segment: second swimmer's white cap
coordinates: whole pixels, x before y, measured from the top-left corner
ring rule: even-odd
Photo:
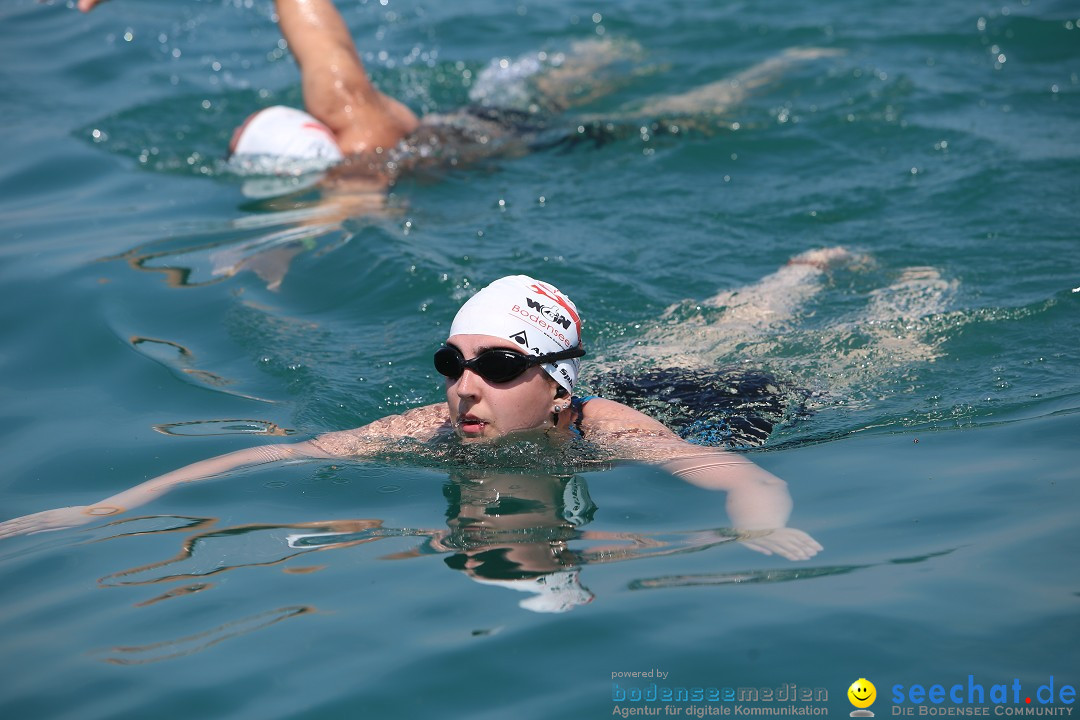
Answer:
[[[330,165],[343,159],[343,155],[331,130],[311,115],[298,109],[282,106],[272,106],[259,111],[250,116],[238,130],[231,144],[231,156],[269,156],[307,160],[321,160]]]
[[[532,355],[548,354],[576,347],[581,344],[581,321],[574,303],[553,286],[524,275],[514,275],[496,280],[478,292],[463,305],[455,317],[450,329],[450,336],[465,334],[488,335],[513,340],[525,352]],[[572,394],[580,366],[579,358],[542,365],[543,369],[563,388]]]

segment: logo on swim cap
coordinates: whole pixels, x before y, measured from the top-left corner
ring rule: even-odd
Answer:
[[[561,295],[557,289],[552,286],[543,285],[537,282],[532,285],[532,289],[538,294],[552,299],[566,312],[565,316],[559,311],[543,305],[530,298],[526,298],[528,304],[532,307],[536,308],[566,329],[570,328],[571,321],[575,324],[578,337],[580,338],[580,319],[572,302]]]

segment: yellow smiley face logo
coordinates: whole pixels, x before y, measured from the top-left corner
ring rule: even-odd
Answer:
[[[848,690],[848,697],[853,706],[857,708],[864,709],[873,704],[876,698],[876,688],[872,683],[864,678],[860,678],[851,685]]]

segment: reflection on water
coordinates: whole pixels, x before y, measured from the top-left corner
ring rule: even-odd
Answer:
[[[207,589],[213,586],[211,583],[192,583],[194,584],[171,589],[153,598],[135,604],[134,607],[146,607],[162,601],[193,594]]]
[[[114,256],[101,258],[101,262],[124,261],[132,270],[162,274],[170,287],[196,287],[217,283],[244,270],[255,272],[271,289],[277,289],[285,276],[292,258],[299,253],[315,249],[319,239],[339,229],[341,220],[348,216],[365,197],[354,198],[342,193],[328,200],[306,201],[298,206],[297,199],[290,199],[286,208],[277,207],[271,201],[263,212],[272,213],[264,217],[257,215],[236,220],[218,230],[212,229],[193,234],[153,240]]]
[[[129,342],[144,355],[175,372],[179,372],[181,378],[195,381],[201,386],[211,388],[247,399],[270,403],[274,401],[233,390],[227,388],[235,382],[211,371],[191,366],[195,359],[195,354],[182,344],[168,340],[138,336],[131,336]],[[171,432],[170,427],[207,422],[223,423],[228,421],[196,421],[192,423],[165,424],[154,426],[158,431],[167,434],[212,434],[210,433],[189,433]],[[266,434],[286,434],[286,432],[270,431],[279,429],[272,423],[261,421],[250,421],[264,427]]]
[[[316,612],[313,606],[286,606],[232,621],[199,633],[173,639],[137,646],[116,646],[100,653],[104,662],[120,665],[140,665],[185,657],[209,648],[221,642],[269,627],[285,620]]]
[[[166,582],[195,580],[241,568],[273,566],[317,548],[296,546],[289,538],[296,534],[326,532],[327,525],[322,523],[304,523],[296,525],[247,525],[200,532],[185,539],[179,552],[171,558],[112,573],[99,579],[99,583],[102,587],[155,584]],[[335,522],[330,524],[335,532],[350,536],[341,542],[344,547],[377,540],[387,535],[365,532],[380,527],[381,521],[373,519]],[[207,519],[203,524],[215,525],[216,521]]]
[[[762,570],[752,570],[730,573],[685,574],[636,579],[627,584],[630,590],[662,589],[679,587],[712,586],[736,584],[773,583],[840,575],[882,565],[895,564],[912,564],[924,562],[951,554],[956,549],[950,549],[911,557],[898,558],[877,563]]]
[[[396,561],[434,556],[477,583],[527,593],[520,606],[534,612],[565,612],[594,600],[594,595],[583,582],[582,573],[586,566],[699,552],[715,546],[745,540],[750,548],[761,533],[742,533],[726,528],[694,529],[658,532],[588,530],[598,510],[583,475],[536,475],[513,472],[458,472],[443,484],[446,524],[440,528],[387,527],[382,519],[372,518],[289,524],[250,524],[219,528],[217,519],[139,517],[105,526],[111,531],[124,530],[106,539],[186,530],[179,552],[168,558],[111,573],[99,579],[100,587],[141,586],[176,583],[174,587],[136,605],[143,607],[212,590],[215,585],[209,578],[237,570],[281,566],[309,553],[356,548],[387,539],[415,538],[421,541],[411,548],[381,555],[379,559]],[[304,561],[281,568],[291,574],[315,573],[327,566]],[[663,579],[640,582],[652,588],[681,583]],[[812,570],[786,579],[816,576]],[[209,633],[217,637],[223,633],[220,628]],[[191,637],[176,642],[189,645]]]
[[[281,427],[275,423],[266,420],[244,419],[222,419],[218,420],[200,420],[159,424],[153,426],[154,430],[163,434],[181,436],[203,436],[239,434],[246,435],[260,435],[283,436],[293,434],[292,430]]]

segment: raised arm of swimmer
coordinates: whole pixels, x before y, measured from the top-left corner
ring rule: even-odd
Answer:
[[[355,155],[392,147],[417,127],[419,120],[407,106],[377,90],[370,81],[345,22],[331,0],[276,0],[275,5],[280,28],[299,67],[306,111],[330,128],[344,155]],[[105,0],[79,0],[78,8],[86,13]]]
[[[345,154],[358,154],[391,147],[416,128],[419,121],[415,114],[403,104],[379,91],[370,82],[347,26],[331,0],[275,0],[279,26],[300,69],[306,110],[331,129]]]

